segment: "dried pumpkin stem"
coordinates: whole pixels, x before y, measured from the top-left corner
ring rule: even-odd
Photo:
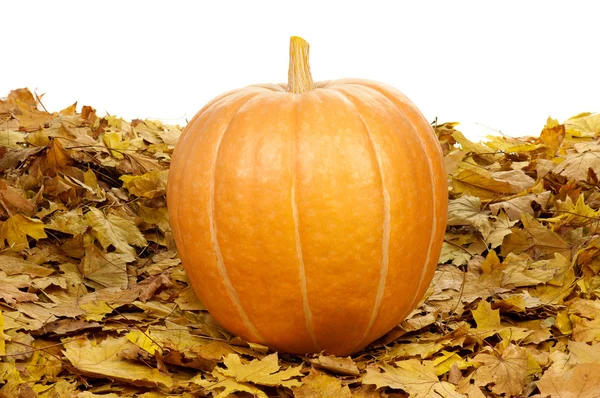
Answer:
[[[311,75],[309,61],[309,45],[307,41],[297,36],[292,36],[290,40],[290,59],[288,77],[288,85],[287,92],[302,93],[313,89],[316,87]]]

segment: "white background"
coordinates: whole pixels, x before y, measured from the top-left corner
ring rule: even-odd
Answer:
[[[106,112],[128,118],[157,118],[173,123],[185,123],[205,102],[224,91],[254,83],[287,81],[289,35],[300,35],[311,43],[311,69],[315,80],[357,77],[379,80],[399,88],[417,104],[429,120],[460,121],[464,131],[473,138],[498,131],[511,135],[538,135],[548,115],[562,120],[582,111],[600,111],[600,2],[568,1],[397,1],[391,2],[307,1],[127,1],[7,1],[0,4],[2,47],[0,54],[0,98],[12,89],[24,86],[45,94],[43,102],[50,111],[57,111],[77,101],[81,105],[92,105],[101,113]]]

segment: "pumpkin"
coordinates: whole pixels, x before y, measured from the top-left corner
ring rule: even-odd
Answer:
[[[186,126],[173,153],[167,189],[168,210],[177,248],[194,291],[212,316],[231,333],[280,351],[301,354],[325,351],[339,356],[357,352],[399,324],[418,305],[432,279],[442,245],[447,217],[447,182],[441,150],[432,128],[412,102],[396,89],[375,81],[346,79],[313,83],[308,62],[309,44],[299,37],[291,37],[289,79],[288,84],[257,84],[225,93],[206,104]]]

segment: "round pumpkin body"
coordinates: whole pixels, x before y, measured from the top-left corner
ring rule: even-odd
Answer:
[[[417,108],[399,91],[378,82],[352,79],[315,83],[310,90],[299,93],[289,92],[284,85],[256,85],[229,92],[211,101],[187,125],[173,154],[167,192],[169,215],[178,250],[193,288],[212,316],[230,332],[273,349],[300,354],[324,351],[341,356],[358,351],[396,326],[411,312],[424,295],[433,276],[441,248],[447,217],[447,183],[441,150],[432,129]]]

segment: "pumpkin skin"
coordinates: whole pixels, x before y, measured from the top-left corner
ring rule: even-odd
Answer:
[[[289,85],[261,84],[224,93],[202,108],[185,128],[173,154],[167,190],[169,216],[179,254],[195,292],[211,314],[227,331],[279,351],[302,354],[324,351],[337,355],[347,355],[358,351],[399,324],[422,299],[432,279],[442,245],[447,217],[447,182],[441,150],[433,130],[417,108],[400,92],[382,83],[352,78],[313,84],[307,64],[308,46],[294,37],[291,42],[306,55],[304,71],[308,78],[294,71],[304,89],[294,90],[291,75]]]

